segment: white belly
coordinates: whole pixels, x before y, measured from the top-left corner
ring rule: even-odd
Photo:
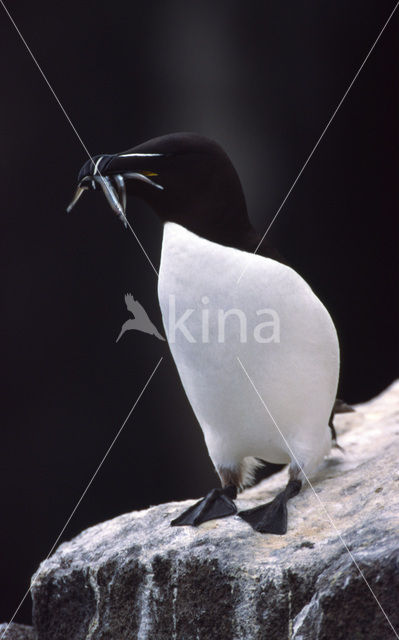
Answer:
[[[211,458],[216,466],[232,466],[248,456],[256,456],[271,462],[289,462],[295,456],[306,471],[311,471],[330,450],[328,421],[336,395],[339,367],[339,347],[335,329],[328,312],[306,283],[294,270],[273,260],[210,242],[173,223],[166,223],[164,233],[158,290],[164,325],[170,348],[187,395],[203,431]],[[240,365],[241,361],[256,388],[256,392]],[[183,324],[176,324],[185,313],[187,318]],[[237,282],[245,266],[246,270],[241,280]],[[268,321],[270,326],[259,326]]]

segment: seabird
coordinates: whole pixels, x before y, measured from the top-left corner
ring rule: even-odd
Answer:
[[[166,335],[183,386],[203,432],[210,456],[223,486],[213,490],[173,521],[171,525],[197,525],[207,520],[237,514],[235,498],[241,489],[252,484],[263,461],[276,467],[289,463],[289,482],[271,503],[237,513],[258,532],[282,534],[287,530],[287,501],[299,493],[304,480],[315,470],[330,451],[335,435],[332,419],[336,408],[345,408],[336,398],[339,370],[339,346],[335,327],[327,310],[302,277],[286,263],[266,238],[258,252],[254,253],[260,239],[249,221],[244,194],[236,171],[227,155],[216,142],[194,133],[177,133],[154,138],[122,153],[96,156],[84,164],[79,174],[77,191],[68,210],[72,208],[85,190],[101,187],[110,205],[122,220],[126,221],[126,193],[141,198],[153,208],[164,225],[158,293]]]

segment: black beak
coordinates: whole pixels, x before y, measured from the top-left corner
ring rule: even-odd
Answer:
[[[67,212],[71,211],[86,190],[95,190],[99,186],[102,190],[110,206],[127,227],[126,208],[127,199],[126,194],[126,180],[140,180],[158,189],[163,190],[163,186],[153,181],[147,176],[139,172],[133,172],[128,170],[120,173],[109,173],[109,166],[112,160],[124,158],[124,155],[119,154],[115,155],[110,155],[96,156],[86,162],[83,166],[79,173],[77,189],[71,202],[67,208]]]

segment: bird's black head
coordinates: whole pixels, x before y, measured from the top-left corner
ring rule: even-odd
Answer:
[[[202,136],[191,133],[175,133],[152,139],[131,149],[117,154],[96,156],[84,164],[79,174],[79,187],[69,209],[73,206],[85,189],[101,187],[113,209],[123,218],[126,207],[126,193],[141,198],[151,206],[163,222],[173,221],[204,237],[223,244],[240,245],[239,238],[251,234],[252,229],[248,219],[245,200],[239,178],[229,158],[217,143]]]

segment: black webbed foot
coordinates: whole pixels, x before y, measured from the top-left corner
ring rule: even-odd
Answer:
[[[170,523],[173,526],[189,525],[196,526],[209,520],[226,517],[237,513],[237,508],[233,500],[237,494],[237,489],[233,486],[229,486],[223,489],[214,489],[210,492],[201,500],[190,507]]]
[[[239,512],[238,515],[252,526],[253,529],[261,533],[269,533],[282,535],[286,533],[287,529],[287,509],[286,505],[288,500],[299,493],[302,484],[300,480],[290,480],[284,490],[276,496],[272,502],[247,510]]]

